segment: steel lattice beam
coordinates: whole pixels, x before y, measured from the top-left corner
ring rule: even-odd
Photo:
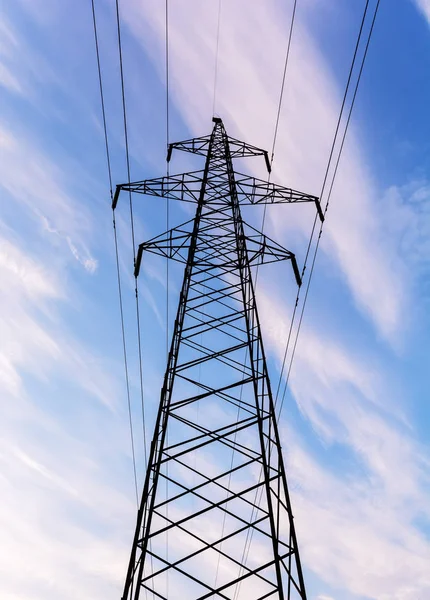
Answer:
[[[114,202],[115,208],[121,190],[196,202],[195,218],[139,245],[134,271],[138,276],[143,253],[149,251],[185,263],[185,271],[168,359],[122,600],[149,598],[200,600],[211,598],[230,600],[307,600],[272,394],[256,304],[251,265],[287,259],[291,261],[299,286],[301,281],[294,254],[243,222],[240,203],[314,202],[322,218],[318,198],[234,172],[232,158],[263,154],[268,165],[267,152],[228,137],[220,119],[215,119],[212,135],[170,145],[169,150],[178,149],[207,156],[204,170],[117,186]]]

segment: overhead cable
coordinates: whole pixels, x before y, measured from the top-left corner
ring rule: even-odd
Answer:
[[[338,137],[340,127],[348,94],[362,36],[363,30],[367,15],[369,0],[366,0],[366,2],[354,51],[351,63],[340,110],[335,130],[324,176],[320,196],[320,201],[322,200],[328,176],[332,162],[334,151]],[[292,318],[290,324],[281,370],[278,381],[275,399],[275,407],[278,402],[280,389],[284,372],[294,324],[301,293],[301,287],[298,287]],[[304,277],[317,223],[318,215],[315,215],[311,232],[306,252],[302,274],[302,279]],[[322,229],[323,222],[320,224]]]
[[[166,87],[166,174],[169,178],[169,166],[168,153],[170,138],[170,104],[169,93],[170,89],[169,72],[169,1],[165,0],[165,65]],[[166,355],[167,361],[169,354],[169,288],[170,276],[169,265],[170,261],[166,260]],[[170,227],[170,200],[166,196],[166,232],[168,232]],[[169,463],[167,462],[166,467],[165,491],[167,499],[169,496]],[[165,548],[166,556],[166,561],[169,562],[169,529],[166,530],[166,544]],[[169,570],[166,571],[166,597],[169,597]],[[166,522],[169,522],[169,502],[165,503]],[[169,443],[169,433],[167,430],[166,434],[167,446]]]
[[[129,424],[135,488],[136,498],[136,502],[138,505],[138,491],[136,465],[131,406],[128,361],[127,354],[123,307],[121,279],[120,274],[118,245],[116,225],[115,214],[113,210],[113,227],[118,290],[122,339],[123,354],[128,410]],[[91,0],[95,44],[99,86],[104,136],[108,175],[111,203],[113,199],[112,176],[110,154],[109,148],[106,119],[103,85],[102,80],[98,38],[96,17],[94,0]]]
[[[218,0],[218,12],[217,23],[216,40],[215,61],[214,76],[213,99],[212,115],[215,116],[216,94],[217,89],[218,71],[219,49],[220,30],[221,14],[221,10],[222,0]]]
[[[337,175],[339,165],[342,154],[347,133],[349,126],[352,113],[356,98],[366,59],[380,3],[380,0],[377,0],[362,60],[350,107],[346,124],[337,158],[324,212],[324,216],[327,213],[335,180]],[[285,398],[287,388],[296,350],[299,335],[309,291],[319,247],[323,229],[323,221],[320,228],[318,237],[312,261],[310,274],[306,288],[305,298],[302,306],[298,328],[294,344],[283,393],[279,413],[280,415]]]
[[[123,118],[124,136],[126,155],[127,179],[129,185],[131,181],[130,170],[130,160],[127,113],[125,91],[123,61],[120,15],[119,6],[119,0],[116,0],[117,41],[120,67],[121,90]],[[145,416],[142,357],[141,326],[140,317],[139,298],[137,277],[135,274],[135,299],[137,332],[138,352],[139,372],[140,396],[141,405],[144,459],[145,468],[147,463],[146,421]],[[133,210],[132,195],[129,190],[129,207],[131,231],[131,236],[133,252],[133,259],[135,260],[136,254],[134,218]]]

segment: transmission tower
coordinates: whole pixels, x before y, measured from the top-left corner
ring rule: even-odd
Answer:
[[[297,541],[255,297],[251,265],[290,259],[297,284],[302,283],[294,254],[243,221],[239,205],[314,202],[322,219],[319,202],[316,197],[233,171],[233,158],[263,155],[270,173],[270,162],[265,151],[228,136],[220,118],[215,118],[211,135],[171,144],[168,150],[168,161],[174,149],[205,156],[204,170],[141,181],[117,186],[113,204],[115,209],[121,190],[196,203],[195,218],[139,245],[135,263],[135,276],[139,273],[143,252],[151,252],[186,264],[152,443],[122,600],[202,600],[212,598],[228,600],[306,600],[306,594]]]

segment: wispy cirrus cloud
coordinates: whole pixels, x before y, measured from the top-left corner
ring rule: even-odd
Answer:
[[[45,599],[52,594],[67,598],[86,597],[88,593],[104,595],[121,580],[124,565],[120,557],[123,533],[123,522],[133,510],[131,488],[127,482],[124,495],[112,489],[112,473],[119,469],[119,480],[123,478],[123,470],[114,463],[128,457],[127,434],[121,425],[118,383],[108,364],[108,358],[83,342],[61,315],[61,308],[71,304],[70,288],[62,265],[67,264],[68,248],[56,250],[64,253],[63,262],[57,263],[34,253],[34,238],[39,236],[32,234],[33,251],[31,255],[24,250],[30,243],[3,225],[0,231],[0,273],[2,284],[0,295],[1,329],[0,372],[0,391],[2,410],[0,452],[1,525],[0,564],[3,597],[9,600],[20,598]],[[109,443],[103,443],[104,435],[109,437]],[[100,439],[94,447],[94,435]],[[104,529],[107,533],[99,538]]]
[[[10,92],[21,94],[23,91],[22,84],[16,76],[13,67],[13,56],[18,50],[19,44],[16,35],[11,26],[6,19],[2,19],[0,26],[0,85]]]
[[[0,451],[2,507],[0,518],[3,534],[0,549],[3,597],[8,599],[25,598],[43,599],[58,594],[67,599],[86,597],[89,593],[95,598],[120,592],[120,584],[125,568],[124,522],[130,522],[133,508],[131,491],[126,484],[122,493],[111,489],[112,468],[116,472],[115,459],[122,446],[115,443],[110,450],[106,443],[96,454],[90,440],[82,431],[71,437],[65,425],[29,413],[21,415],[21,426],[7,419],[7,424],[13,425],[13,435],[5,435],[3,422]],[[99,415],[99,422],[106,432],[116,430],[115,422]],[[56,448],[56,453],[44,452],[39,440],[43,435],[46,447]]]
[[[57,271],[53,262],[48,262],[29,256],[19,247],[23,245],[19,238],[12,240],[7,234],[7,228],[2,227],[0,237],[0,270],[4,286],[0,298],[0,306],[2,313],[2,346],[0,354],[0,378],[4,391],[17,396],[24,394],[23,374],[26,373],[47,382],[52,375],[53,371],[65,373],[69,377],[77,373],[76,382],[100,399],[104,404],[113,408],[115,404],[114,385],[100,367],[100,360],[76,339],[61,320],[58,309],[59,305],[65,305],[71,302],[66,281],[59,265]]]
[[[427,450],[414,438],[414,432],[398,411],[390,389],[373,359],[350,351],[333,337],[327,339],[323,333],[305,327],[301,334],[289,387],[301,411],[318,435],[311,446],[293,428],[292,424],[284,421],[284,447],[287,451],[289,476],[303,553],[312,569],[335,590],[344,590],[365,597],[401,600],[411,600],[425,596],[430,590],[430,579],[427,566],[430,559],[430,541],[420,529],[419,522],[430,523],[430,457]],[[266,337],[280,365],[283,357],[288,326],[288,317],[280,299],[276,300],[274,295],[260,292],[260,307]],[[345,451],[350,458],[339,458]],[[407,571],[401,568],[408,563]]]
[[[55,235],[66,243],[75,259],[83,265],[88,272],[93,273],[97,265],[97,261],[91,254],[87,245],[87,240],[91,231],[91,219],[87,210],[80,202],[78,206],[66,188],[61,169],[33,143],[21,135],[14,134],[4,126],[0,131],[0,150],[2,154],[2,159],[0,169],[1,185],[4,189],[17,203],[25,206],[27,210],[33,214],[39,226],[49,234]]]
[[[6,90],[14,96],[18,95],[36,106],[40,112],[44,112],[43,86],[47,84],[58,87],[61,81],[36,46],[29,42],[31,37],[23,35],[16,23],[15,25],[5,9],[0,26],[0,83]]]
[[[62,298],[63,294],[54,277],[38,262],[28,257],[14,244],[9,239],[2,237],[0,244],[0,269],[4,286],[1,296],[2,320],[1,380],[3,390],[16,395],[22,391],[21,378],[19,372],[24,366],[31,371],[36,372],[43,376],[43,366],[38,364],[42,356],[50,356],[52,360],[59,356],[60,350],[54,339],[48,335],[37,319],[33,319],[30,315],[30,306],[41,310],[48,301]]]
[[[93,216],[82,209],[67,189],[61,169],[24,139],[2,130],[2,198],[6,199],[4,214],[6,222],[0,222],[0,311],[1,315],[0,392],[2,408],[0,454],[1,523],[0,566],[3,596],[9,600],[20,598],[46,599],[52,594],[67,598],[105,595],[122,580],[126,550],[123,539],[124,520],[131,524],[133,511],[131,477],[124,477],[129,461],[129,451],[118,377],[107,352],[84,340],[83,332],[74,330],[69,315],[76,309],[77,283],[72,277],[75,260],[92,260],[86,249]],[[114,490],[119,481],[124,481],[124,493]],[[81,275],[94,270],[86,263]],[[68,243],[79,249],[74,254]],[[117,474],[115,485],[111,479]]]
[[[430,1],[428,0],[413,0],[416,6],[420,11],[426,19],[430,25]]]
[[[386,192],[381,202],[388,234],[399,241],[399,253],[404,259],[409,268],[420,273],[427,271],[430,265],[430,182],[425,178],[411,180],[400,186],[392,186]]]

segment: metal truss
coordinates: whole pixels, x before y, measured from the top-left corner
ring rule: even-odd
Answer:
[[[190,220],[164,233],[139,245],[135,266],[135,276],[139,275],[143,252],[148,251],[187,264],[189,245],[192,239],[192,232],[188,230],[194,220]],[[297,283],[301,286],[301,278],[296,259],[294,254],[250,225],[243,223],[246,236],[249,263],[252,265],[275,262],[290,259],[292,264]],[[200,228],[199,238],[209,246],[213,244],[215,235],[214,228],[218,226],[218,217],[219,211],[215,211],[217,216],[215,221],[206,213],[206,226]],[[223,266],[228,267],[239,267],[238,257],[230,255],[230,260],[226,261]],[[199,266],[211,267],[213,263],[211,254],[205,259],[199,260]],[[226,231],[223,234],[225,243],[229,244],[233,242],[234,233]]]
[[[232,158],[259,154],[268,157],[264,151],[227,136],[222,120],[215,117],[212,135],[170,145],[169,159],[173,148],[207,156],[204,170],[117,186],[115,206],[121,190],[196,202],[195,218],[139,245],[134,271],[138,275],[144,250],[185,263],[185,270],[152,443],[122,600],[154,599],[175,600],[203,600],[211,598],[229,600],[307,600],[273,400],[255,297],[250,265],[289,259],[292,264],[297,282],[301,283],[295,255],[242,221],[240,205],[246,203],[313,202],[319,207],[317,198],[234,172]]]

